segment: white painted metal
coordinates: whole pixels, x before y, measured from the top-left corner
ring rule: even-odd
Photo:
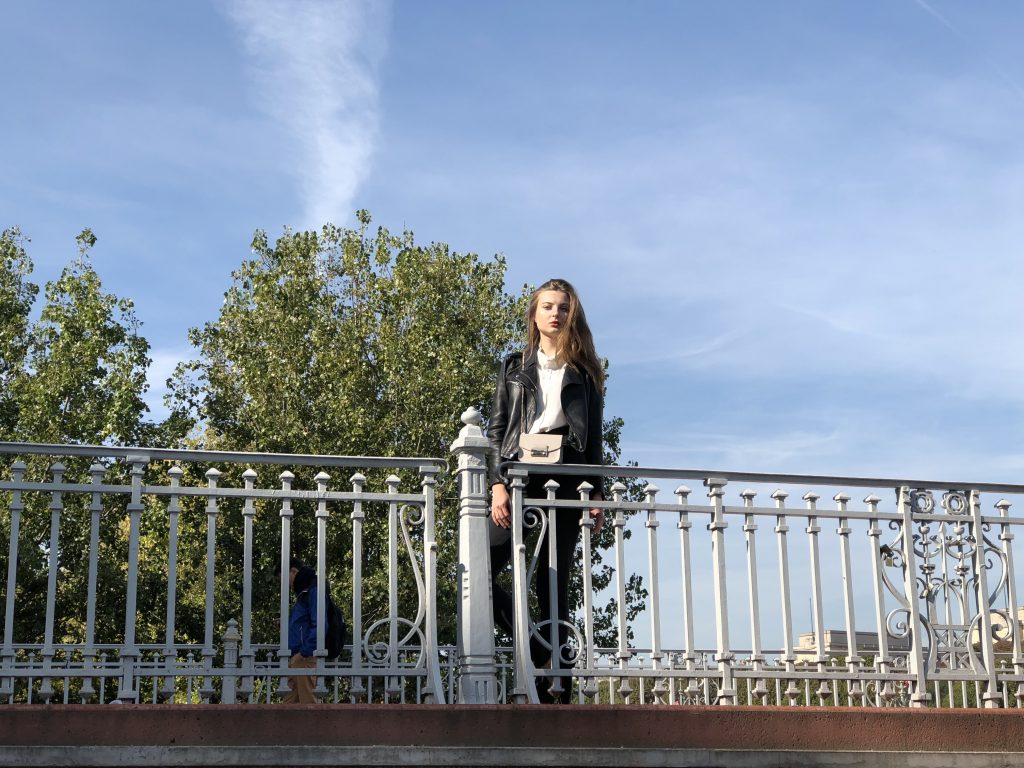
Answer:
[[[181,486],[181,479],[184,473],[181,467],[174,465],[168,471],[171,493],[167,506],[168,520],[168,565],[165,634],[165,642],[163,652],[165,665],[173,666],[177,660],[175,640],[177,589],[177,576],[178,558],[177,554],[179,531],[179,518],[181,511],[178,495],[172,491]],[[162,692],[163,700],[173,700],[176,689],[174,676],[170,673],[164,677]]]
[[[618,646],[616,654],[620,672],[627,671],[632,654],[628,640],[626,591],[625,586],[626,573],[624,535],[625,519],[622,503],[626,486],[619,481],[611,486],[615,507],[615,513],[613,522],[616,578],[617,636]],[[627,702],[633,690],[629,676],[623,673],[619,679],[618,694]]]
[[[216,651],[214,640],[215,565],[216,557],[216,535],[218,508],[217,496],[211,492],[206,508],[207,522],[206,585],[204,636],[204,643],[202,651],[204,667],[208,674],[204,677],[200,693],[204,702],[209,703],[215,693],[212,676],[208,673],[212,671]],[[205,473],[210,491],[214,491],[222,472],[212,467]]]
[[[829,659],[825,653],[824,628],[821,581],[821,569],[819,551],[819,535],[821,530],[816,513],[819,495],[813,492],[808,492],[803,496],[808,512],[808,524],[805,530],[808,536],[809,548],[809,562],[811,582],[813,613],[813,623],[817,656],[815,660],[820,675],[819,686],[815,692],[820,704],[824,705],[831,693],[826,672]]]
[[[973,570],[975,574],[976,603],[979,607],[978,615],[979,623],[979,638],[993,638],[992,623],[992,615],[990,609],[987,559],[990,553],[985,546],[985,527],[979,498],[977,492],[972,491],[967,494],[967,510],[970,514],[973,533]],[[979,700],[983,702],[986,708],[997,708],[1003,705],[997,677],[995,655],[993,642],[980,642],[980,649],[986,677],[983,690],[979,690]]]
[[[595,656],[594,629],[593,584],[591,563],[592,559],[592,539],[595,522],[591,515],[584,513],[581,518],[580,524],[582,528],[581,537],[582,542],[581,573],[583,600],[584,643],[580,653],[581,657],[578,662],[578,667],[582,672],[583,677],[580,686],[580,703],[595,703],[598,692],[597,679],[593,676]],[[585,480],[579,487],[581,501],[585,510],[589,505],[594,486]]]
[[[86,635],[82,652],[84,665],[89,669],[94,663],[95,651],[96,595],[99,550],[100,518],[102,511],[102,495],[98,492],[91,493],[90,510],[89,568],[88,578],[86,614]],[[87,703],[95,694],[92,677],[84,677],[80,691],[80,702]],[[102,464],[94,463],[89,470],[91,484],[99,487],[106,469]]]
[[[493,615],[490,593],[490,564],[488,538],[489,510],[487,495],[487,472],[486,453],[489,443],[481,428],[482,418],[477,409],[470,409],[462,414],[463,426],[451,449],[457,458],[457,479],[459,486],[459,516],[458,541],[459,551],[457,639],[459,654],[459,680],[458,699],[460,703],[483,704],[496,703],[498,699],[495,677]],[[487,595],[488,599],[472,599],[480,595]]]
[[[326,681],[324,674],[324,662],[327,654],[325,641],[326,631],[326,600],[328,592],[327,574],[327,551],[326,536],[329,514],[326,497],[330,475],[322,471],[313,478],[317,488],[316,529],[317,541],[317,566],[316,570],[317,588],[317,600],[314,609],[316,613],[316,632],[317,638],[315,655],[317,675],[313,693],[322,699],[327,694]],[[396,643],[388,647],[395,648]],[[389,490],[391,478],[389,478]]]
[[[282,488],[282,500],[279,514],[281,530],[281,543],[279,569],[280,577],[279,630],[278,662],[282,673],[279,679],[277,693],[282,696],[288,693],[287,676],[283,673],[287,671],[291,654],[289,646],[289,623],[286,619],[289,615],[290,597],[291,531],[292,520],[294,513],[292,506],[292,499],[289,494],[296,475],[286,470],[279,474]]]
[[[695,674],[697,657],[695,651],[693,604],[692,569],[690,534],[692,523],[689,519],[688,506],[688,498],[691,491],[686,485],[679,485],[675,491],[679,509],[677,524],[680,542],[680,562],[682,589],[682,602],[681,609],[683,617],[684,639],[681,659],[684,671],[687,675],[685,688],[680,695],[685,703],[697,703],[699,694],[698,680]]]
[[[515,662],[514,687],[510,698],[513,703],[536,703],[538,699],[535,676],[535,671],[529,651],[530,643],[529,611],[527,597],[529,579],[527,575],[526,548],[523,542],[524,512],[523,500],[525,485],[525,471],[514,470],[509,473],[511,489],[512,519],[512,558],[514,614],[514,636]],[[540,514],[533,509],[530,514]]]
[[[785,666],[787,685],[785,692],[789,705],[795,704],[800,692],[796,684],[795,669],[796,658],[793,641],[788,535],[789,527],[786,520],[785,509],[785,502],[789,494],[780,489],[772,493],[771,497],[775,502],[778,511],[775,529],[778,551],[783,639],[783,653],[780,660]]]
[[[131,499],[127,507],[129,522],[129,539],[125,618],[125,640],[120,652],[121,657],[122,675],[119,690],[119,699],[126,703],[136,703],[140,701],[134,667],[140,653],[136,639],[138,575],[141,515],[144,508],[142,501],[142,486],[146,458],[129,456],[128,460],[131,464]]]
[[[59,540],[61,516],[63,509],[62,492],[55,489],[51,495],[50,511],[51,515],[50,526],[50,536],[48,548],[48,565],[47,598],[45,618],[44,643],[42,650],[43,666],[43,677],[40,689],[40,697],[44,703],[49,703],[53,694],[52,676],[54,649],[53,643],[56,599],[56,585],[59,568]],[[55,488],[60,487],[65,469],[64,465],[56,462],[51,468]]]
[[[353,678],[350,688],[352,701],[355,702],[361,696],[367,694],[367,689],[364,683],[364,662],[367,650],[364,643],[364,631],[362,617],[362,604],[363,528],[365,517],[362,498],[367,477],[358,472],[350,477],[354,495],[353,510],[351,514],[352,524],[353,597],[352,602],[352,636],[353,640],[352,659]]]
[[[764,657],[761,640],[761,628],[756,547],[756,533],[758,529],[754,514],[750,512],[757,493],[751,489],[746,489],[740,495],[746,510],[743,529],[746,541],[747,561],[749,619],[751,631],[751,653],[749,659],[752,671],[755,675],[753,685],[748,686],[748,704],[764,703],[769,692],[764,679],[756,676],[764,667]]]
[[[854,598],[854,588],[852,574],[852,561],[850,547],[850,535],[853,531],[844,515],[851,497],[844,493],[838,493],[832,498],[836,503],[839,516],[836,532],[839,537],[842,576],[844,613],[847,641],[847,652],[845,661],[848,666],[850,680],[848,684],[848,704],[854,706],[863,704],[865,694],[861,677],[861,665],[863,661],[858,654]]]
[[[1024,656],[1022,656],[1022,638],[1021,625],[1016,619],[1012,607],[1017,605],[1016,574],[1012,547],[1012,543],[1015,537],[1007,521],[1012,503],[1002,498],[995,506],[999,511],[1001,520],[999,537],[1002,542],[1002,551],[1007,570],[1006,593],[1009,609],[1005,618],[1010,631],[1012,652],[1011,662],[1016,675],[1024,679]],[[1024,707],[1024,685],[1018,685],[1014,705],[1018,708]],[[1009,692],[1003,706],[1009,706]]]
[[[459,538],[437,534],[434,483],[446,484],[442,460],[279,456],[96,447],[0,445],[0,456],[45,456],[70,468],[44,475],[42,461],[10,463],[0,483],[0,514],[10,530],[0,668],[0,701],[274,701],[288,686],[287,615],[290,605],[287,575],[295,516],[311,515],[316,521],[318,580],[345,554],[327,548],[328,534],[339,521],[352,522],[352,652],[337,663],[319,659],[320,689],[328,701],[537,701],[536,676],[529,658],[530,617],[527,598],[536,561],[535,543],[557,516],[596,506],[605,510],[614,544],[602,557],[615,569],[607,594],[593,595],[591,521],[584,515],[578,578],[583,590],[578,630],[570,630],[577,665],[565,682],[582,701],[898,706],[1024,706],[1024,657],[1012,544],[1024,518],[1012,516],[1011,500],[1024,495],[1024,486],[622,467],[545,466],[545,479],[555,477],[541,499],[525,498],[530,465],[505,467],[512,481],[515,650],[494,650],[487,559],[486,443],[477,413],[452,448],[459,461]],[[190,646],[179,638],[179,538],[199,530],[188,497],[206,505],[206,575],[202,641]],[[272,638],[256,638],[254,601],[260,601],[253,543],[264,525],[279,526],[281,540],[280,629]],[[66,616],[53,597],[63,585],[61,541],[77,520],[89,520],[89,578],[83,579],[81,616]],[[97,593],[112,588],[100,559],[105,526],[116,524],[129,541],[120,564],[124,634],[110,642],[110,617],[97,615]],[[438,645],[437,561],[459,544],[458,646]],[[364,622],[364,535],[372,525],[384,535],[386,595],[372,621]],[[48,605],[37,621],[39,637],[20,636],[26,623],[17,557],[41,553]],[[217,522],[239,523],[244,537],[237,595],[223,592]],[[296,489],[292,473],[281,473],[279,487],[262,487],[252,467],[270,464],[315,468],[317,490]],[[607,477],[604,501],[592,501],[595,489],[581,485],[579,499],[555,500],[553,490],[563,474]],[[166,561],[166,604],[141,604],[143,572]],[[748,604],[730,634],[726,578],[745,578]],[[599,605],[613,595],[618,604],[607,628],[619,638],[603,648],[595,623]],[[769,614],[761,600],[765,567],[777,568],[780,602]],[[628,616],[632,575],[641,573],[647,594],[639,619]],[[810,604],[810,626],[796,643],[793,595]],[[797,523],[806,530],[808,548],[791,557],[788,533]],[[351,471],[352,490],[329,490],[332,467]],[[707,485],[708,504],[691,504],[685,481]],[[725,552],[745,545],[746,561],[730,576]],[[664,519],[677,524],[678,549],[657,535]],[[869,598],[874,632],[858,631],[856,618]],[[674,498],[659,500],[653,479],[674,480]],[[560,653],[557,626],[546,626],[537,633]],[[828,489],[836,508],[821,509],[813,487]],[[775,538],[777,561],[760,562],[769,538]],[[697,631],[714,634],[715,648],[698,646]],[[851,489],[871,489],[862,504],[851,504]],[[727,498],[736,481],[751,485],[731,503]],[[802,508],[785,508],[791,492],[806,500]],[[167,543],[151,534],[162,519]],[[759,493],[771,494],[772,505],[757,507]],[[64,628],[68,618],[81,628],[77,637]],[[399,475],[420,478],[406,491]],[[238,618],[238,640],[224,628]],[[153,617],[166,622],[153,639]],[[711,567],[699,556],[708,541]],[[40,540],[28,542],[26,520]],[[404,614],[411,594],[416,615]],[[373,470],[370,482],[357,469]],[[263,508],[281,515],[262,518]]]
[[[704,481],[713,510],[712,519],[707,528],[711,533],[717,639],[716,658],[720,674],[717,702],[721,704],[737,704],[736,692],[733,677],[733,663],[735,656],[732,650],[729,637],[725,542],[725,531],[728,526],[725,517],[723,502],[724,490],[727,480],[723,478],[711,477]]]
[[[22,460],[16,460],[11,467],[12,481],[11,500],[9,504],[10,516],[10,530],[8,554],[3,645],[0,649],[0,663],[5,671],[13,668],[15,660],[14,635],[15,606],[17,575],[17,566],[19,555],[20,526],[21,516],[24,510],[21,487],[27,465]],[[0,702],[9,703],[13,701],[14,693],[14,677],[0,677]]]
[[[242,513],[243,519],[243,582],[241,648],[239,655],[242,668],[251,673],[253,667],[252,632],[252,600],[253,596],[252,573],[253,549],[253,527],[256,510],[254,498],[250,495],[245,497]],[[251,675],[243,675],[238,692],[244,700],[248,700],[253,690],[253,679]],[[258,475],[252,468],[248,468],[241,474],[246,490],[252,492]]]

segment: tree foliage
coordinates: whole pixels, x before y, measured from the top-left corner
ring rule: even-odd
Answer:
[[[416,245],[409,231],[398,237],[381,228],[370,234],[368,213],[361,212],[358,230],[326,226],[319,232],[286,232],[271,246],[264,232],[257,232],[252,244],[253,256],[235,272],[218,319],[189,333],[200,357],[180,367],[172,384],[172,406],[206,427],[203,445],[257,451],[355,455],[444,456],[465,406],[489,400],[495,364],[521,334],[522,299],[504,294],[504,260],[483,261],[475,255],[454,253],[445,244]]]
[[[327,226],[318,232],[285,232],[272,244],[262,231],[252,241],[253,256],[235,272],[218,319],[189,332],[198,358],[180,366],[171,384],[171,404],[178,415],[200,426],[197,443],[208,448],[281,453],[446,457],[466,406],[490,402],[497,362],[521,338],[525,296],[510,296],[504,289],[504,261],[454,252],[444,243],[417,245],[410,231],[396,236],[383,227],[371,231],[369,214],[360,211],[356,230]],[[387,612],[386,528],[372,510],[364,531],[363,612],[367,623]],[[333,514],[329,535],[333,584],[344,594],[351,594],[351,522],[346,514]],[[256,516],[256,568],[271,593],[280,540],[276,514]],[[312,505],[297,504],[293,527],[293,551],[306,560],[315,554],[315,531]],[[453,547],[442,547],[439,565],[448,635],[453,630],[455,565]],[[451,541],[457,526],[454,484],[447,482],[438,489],[437,526],[445,540]],[[238,516],[225,516],[218,547],[228,553],[242,541]],[[402,601],[415,613],[415,580],[401,578]],[[275,615],[272,605],[255,620],[271,631]],[[383,474],[369,472],[369,485],[383,491]],[[312,478],[297,471],[296,487],[313,487]],[[347,486],[348,477],[335,477],[331,487]],[[228,570],[241,559],[228,556],[223,565]],[[267,469],[260,468],[262,483],[268,480]],[[406,489],[416,478],[402,477]]]
[[[0,231],[0,435],[7,439],[13,437],[18,420],[18,409],[13,390],[16,378],[22,373],[29,344],[30,313],[39,288],[28,280],[32,270],[32,263],[25,250],[25,239],[16,227]]]
[[[153,434],[152,426],[144,420],[148,344],[139,332],[131,301],[105,292],[88,256],[97,239],[88,228],[77,237],[78,252],[57,280],[46,284],[40,317],[33,323],[30,318],[38,288],[29,281],[32,266],[17,228],[0,234],[2,265],[0,272],[0,351],[0,436],[5,440],[67,444],[135,444]],[[91,517],[82,494],[64,496],[58,552],[51,553],[49,499],[47,494],[25,494],[26,508],[21,521],[18,562],[18,603],[15,636],[22,639],[42,637],[51,554],[59,555],[60,576],[57,582],[55,640],[77,642],[83,640]],[[109,498],[100,521],[102,546],[99,554],[98,633],[111,639],[117,636],[123,615],[126,543],[123,500]],[[25,478],[39,483],[53,478],[48,456],[26,456]],[[65,480],[83,482],[88,479],[89,460],[65,457],[62,461]],[[116,464],[108,469],[107,481],[124,480],[124,468]],[[2,518],[3,539],[9,538],[10,517]],[[7,546],[0,551],[2,571],[6,573]],[[4,474],[9,476],[11,456],[4,456]]]
[[[270,452],[386,456],[447,456],[463,410],[470,405],[489,406],[500,359],[523,343],[528,286],[515,295],[505,292],[505,260],[455,252],[442,242],[419,246],[410,231],[396,236],[383,227],[372,229],[370,215],[359,211],[355,230],[326,226],[318,232],[286,232],[272,244],[261,230],[252,241],[253,256],[235,272],[218,319],[189,333],[198,358],[180,366],[171,384],[171,403],[179,416],[202,426],[197,442],[207,448]],[[385,528],[364,527],[363,613],[368,622],[386,611],[387,585]],[[331,581],[347,593],[351,586],[351,523],[344,514],[332,516],[328,543],[333,559]],[[454,636],[456,567],[454,547],[441,547],[439,566],[441,631],[450,642]],[[257,516],[257,570],[273,575],[280,541],[277,517]],[[437,523],[441,541],[454,541],[457,524],[456,488],[451,482],[438,490]],[[293,551],[310,558],[316,547],[312,508],[298,504],[293,524]],[[229,552],[242,541],[238,516],[225,518],[219,548]],[[613,572],[601,563],[600,550],[612,544],[610,525],[598,543],[596,584],[601,589],[609,583]],[[617,461],[621,419],[606,422],[606,461]],[[614,638],[614,623],[608,608],[597,613],[602,637]],[[414,579],[401,579],[406,610],[415,611]],[[631,582],[632,611],[643,594],[639,582]],[[313,487],[311,477],[297,477],[298,487]],[[241,558],[228,556],[223,566],[230,570]],[[272,628],[272,609],[261,620]],[[577,583],[572,599],[582,602]]]
[[[0,434],[4,439],[34,442],[132,444],[278,453],[446,457],[466,406],[490,404],[498,361],[522,343],[528,287],[515,294],[505,291],[505,260],[455,252],[443,243],[417,244],[409,231],[396,236],[359,211],[357,228],[326,226],[315,232],[286,231],[272,243],[261,230],[252,239],[252,255],[234,272],[217,319],[188,332],[197,356],[179,366],[169,385],[171,416],[160,425],[146,422],[144,401],[149,345],[141,335],[131,301],[105,292],[88,256],[96,237],[87,229],[77,237],[78,253],[58,279],[46,286],[39,320],[29,319],[38,290],[29,280],[32,266],[19,230],[5,230],[0,237]],[[56,635],[78,643],[82,639],[91,518],[85,495],[68,494],[61,531]],[[206,517],[203,498],[184,498],[180,520],[176,635],[180,641],[201,641],[204,631]],[[100,533],[97,641],[116,642],[122,633],[128,530],[123,497],[105,497]],[[19,572],[18,638],[40,637],[49,565],[49,517],[44,494],[33,494],[23,523]],[[142,518],[137,637],[140,642],[158,642],[162,636],[168,526],[164,502],[149,498]],[[279,507],[259,502],[255,530],[253,641],[270,643],[277,637]],[[218,630],[239,614],[243,544],[241,500],[223,500],[217,520],[216,602]],[[388,613],[386,507],[368,505],[364,532],[363,617],[366,624]],[[338,596],[351,595],[351,520],[340,506],[333,510],[328,541],[332,583]],[[439,614],[443,642],[455,639],[457,548],[443,545],[439,552]],[[437,526],[440,542],[454,542],[457,528],[457,490],[449,474],[437,487]],[[315,553],[314,503],[296,500],[291,550],[310,561]],[[600,554],[613,543],[609,524],[594,548],[595,584],[601,590],[613,576]],[[621,419],[609,418],[605,425],[606,462],[618,461]],[[615,642],[613,604],[596,610],[599,639]],[[415,580],[406,572],[399,578],[403,615],[415,614]],[[183,485],[204,485],[206,466],[184,465]],[[81,482],[88,478],[88,461],[68,460],[65,477]],[[635,616],[644,593],[640,580],[630,579],[629,612]],[[117,461],[106,469],[106,481],[127,483],[128,467]],[[242,467],[223,467],[222,486],[240,487]],[[43,458],[30,460],[28,474],[35,481],[50,477]],[[280,468],[257,467],[260,486],[274,485]],[[315,488],[312,473],[293,468],[296,488]],[[152,466],[145,482],[167,484],[166,467]],[[369,488],[383,490],[384,472],[367,472]],[[335,476],[331,488],[348,487],[349,477]],[[411,473],[401,478],[405,489],[419,480]],[[582,601],[577,582],[573,600]]]
[[[147,388],[148,342],[141,336],[131,300],[103,292],[100,278],[89,261],[88,252],[97,240],[88,228],[78,236],[79,256],[63,271],[59,279],[47,284],[41,318],[32,328],[28,345],[27,365],[15,381],[14,389],[19,412],[16,434],[25,441],[60,443],[107,443],[133,444],[143,432],[143,416],[148,409],[142,398]]]

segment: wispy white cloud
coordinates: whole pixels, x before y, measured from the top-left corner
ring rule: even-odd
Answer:
[[[808,459],[825,454],[835,454],[848,435],[837,429],[824,434],[817,434],[795,431],[769,436],[724,432],[705,432],[689,431],[680,433],[675,441],[644,442],[638,441],[628,443],[629,457],[638,459],[641,466],[673,466],[688,468],[734,470],[740,466],[748,471],[781,471],[787,467],[807,465]],[[667,464],[664,457],[675,459]]]
[[[301,226],[316,226],[348,217],[357,189],[369,172],[378,128],[378,97],[377,68],[385,52],[389,4],[367,0],[340,0],[334,2],[279,0],[226,0],[222,8],[241,33],[254,64],[252,71],[256,92],[266,113],[283,126],[297,146],[296,172],[303,202]]]
[[[947,16],[938,11],[935,7],[925,0],[913,0],[916,4],[937,21],[948,29],[964,43],[974,46],[973,41],[957,26],[952,23]],[[998,76],[1008,86],[1022,99],[1024,99],[1024,89],[1009,73],[1003,66],[989,55],[982,53],[982,59]]]

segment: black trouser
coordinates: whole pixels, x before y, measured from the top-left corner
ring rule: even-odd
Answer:
[[[579,539],[582,510],[561,509],[549,517],[549,526],[554,525],[556,532],[556,554],[559,637],[559,645],[563,649],[568,639],[568,629],[561,623],[570,621],[569,586],[574,556]],[[510,562],[512,555],[511,538],[508,542],[490,547],[492,595],[495,622],[514,639],[514,603],[512,595],[497,583],[497,577]],[[546,474],[542,465],[537,465],[536,470],[531,472],[523,499],[543,499],[548,496],[544,484],[551,478],[560,484],[555,497],[564,500],[579,500],[577,488],[582,479],[574,476]],[[538,560],[536,585],[541,623],[552,620],[549,596],[551,569],[548,551],[548,542],[546,534],[540,545]],[[552,651],[542,645],[538,639],[531,635],[530,644],[531,658],[535,667],[541,667],[552,659]],[[585,462],[582,453],[567,445],[563,449],[563,462],[575,464]],[[551,669],[565,669],[574,665],[555,649],[556,653],[551,665]],[[571,679],[563,678],[561,700],[567,703],[571,695]],[[547,642],[550,638],[550,623],[540,632]],[[546,690],[541,692],[542,701],[546,698]],[[527,568],[530,561],[527,551]]]

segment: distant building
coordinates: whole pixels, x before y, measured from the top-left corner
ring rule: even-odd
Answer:
[[[844,662],[849,653],[847,630],[827,629],[823,633],[823,646],[821,654]],[[1013,634],[1004,616],[998,613],[990,614],[995,652],[1006,653],[1013,650]],[[798,645],[794,649],[797,662],[816,662],[819,652],[816,647],[815,636],[813,632],[799,634]],[[855,639],[857,656],[876,656],[879,651],[878,633],[857,630]],[[888,646],[890,653],[902,654],[910,649],[909,638],[888,636]],[[1024,607],[1019,607],[1016,612],[1019,635],[1024,645]],[[976,649],[980,648],[979,629],[974,629],[971,635],[972,646]]]
[[[998,613],[992,612],[990,616],[995,652],[1001,653],[1013,651],[1013,638],[1012,631],[1005,617]],[[1024,607],[1019,607],[1016,614],[1019,636],[1024,637]],[[980,630],[974,629],[971,635],[972,643],[975,648],[980,648]]]
[[[844,662],[849,653],[848,634],[846,630],[826,629],[823,633],[823,646],[821,654]],[[819,654],[815,641],[815,633],[801,633],[794,651],[798,662],[815,662]],[[879,655],[879,638],[876,632],[858,631],[855,634],[856,654],[861,657]],[[908,651],[910,647],[909,639],[890,636],[888,638],[888,646],[890,653],[895,652],[899,653]]]

